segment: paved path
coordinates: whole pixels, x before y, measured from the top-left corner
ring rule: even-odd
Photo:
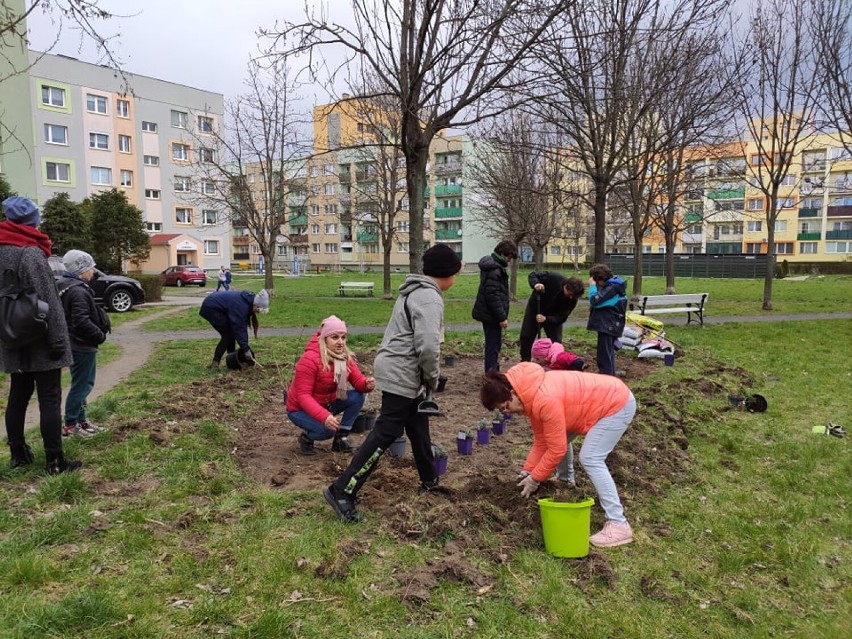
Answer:
[[[155,332],[142,330],[142,325],[156,318],[178,312],[186,307],[199,306],[204,297],[170,297],[167,301],[149,304],[145,307],[162,307],[162,312],[126,322],[115,328],[108,338],[109,342],[117,345],[121,350],[120,358],[98,368],[95,386],[88,400],[93,401],[113,388],[148,361],[157,342],[190,339],[216,339],[216,334],[212,329],[183,331]],[[833,319],[852,319],[852,312],[784,315],[774,315],[770,313],[752,316],[730,317],[705,317],[705,323],[714,325],[735,322],[749,323]],[[307,337],[314,331],[315,327],[270,328],[261,326],[260,336]],[[385,326],[358,326],[348,325],[348,331],[353,334],[383,334]],[[26,424],[28,428],[38,424],[39,414],[37,403],[34,399],[28,408]],[[477,323],[447,324],[446,331],[470,331],[481,330],[481,324]],[[668,325],[686,325],[686,317],[668,318],[664,321]],[[565,324],[569,327],[585,327],[586,320],[570,318]],[[67,389],[63,388],[63,407]]]

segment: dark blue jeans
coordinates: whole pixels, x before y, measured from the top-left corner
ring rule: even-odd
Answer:
[[[71,425],[86,421],[86,400],[94,387],[96,376],[96,367],[97,351],[89,352],[72,351],[73,361],[70,368],[71,382],[65,404],[65,416],[64,421],[66,425]]]
[[[347,398],[334,401],[327,409],[334,415],[343,413],[340,424],[340,431],[350,431],[363,406],[366,395],[350,388],[347,392]],[[304,411],[288,411],[287,415],[291,422],[304,430],[307,437],[313,441],[319,441],[331,438],[335,435],[335,431],[331,430]]]

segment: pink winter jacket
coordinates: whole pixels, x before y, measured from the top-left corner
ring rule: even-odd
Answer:
[[[333,363],[327,370],[323,370],[319,350],[319,332],[309,341],[303,354],[296,365],[294,376],[288,391],[286,408],[288,412],[303,411],[323,424],[330,413],[328,406],[337,399],[336,394],[337,386],[334,380]],[[351,357],[348,363],[348,380],[354,389],[362,393],[367,393],[366,378]]]
[[[525,415],[530,419],[533,436],[533,444],[523,468],[530,472],[536,481],[541,482],[549,478],[567,452],[567,435],[584,435],[600,420],[617,412],[627,404],[631,392],[618,377],[574,371],[546,371],[533,362],[523,362],[510,368],[506,375],[513,389],[523,404]]]

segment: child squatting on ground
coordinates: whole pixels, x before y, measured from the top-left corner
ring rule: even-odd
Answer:
[[[381,391],[381,409],[376,424],[354,455],[348,467],[333,483],[323,490],[324,497],[336,514],[345,522],[359,522],[362,518],[355,505],[357,496],[384,453],[393,442],[405,433],[410,442],[421,484],[421,492],[438,487],[438,477],[434,469],[428,414],[418,413],[418,406],[424,398],[424,388],[433,391],[438,387],[440,346],[443,339],[443,293],[451,288],[462,266],[461,260],[451,248],[443,244],[436,244],[423,254],[423,274],[409,274],[401,287],[374,363],[375,386]]]

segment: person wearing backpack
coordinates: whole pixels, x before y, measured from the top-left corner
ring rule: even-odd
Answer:
[[[71,384],[66,398],[63,436],[88,437],[104,430],[88,421],[86,414],[86,400],[94,387],[96,376],[96,364],[98,348],[106,339],[106,334],[110,329],[110,322],[104,310],[96,304],[93,291],[88,284],[95,272],[95,261],[91,255],[81,250],[69,250],[62,259],[66,271],[57,284],[68,328],[73,361],[70,368]]]
[[[7,220],[0,222],[0,264],[4,265],[0,277],[0,287],[5,288],[13,277],[21,287],[32,287],[47,305],[46,332],[29,344],[0,343],[0,370],[10,374],[9,391],[5,416],[5,423],[10,450],[12,468],[22,468],[34,463],[33,450],[26,444],[24,431],[26,411],[33,394],[37,393],[40,415],[40,429],[45,451],[47,473],[53,475],[81,468],[82,462],[65,460],[62,447],[61,382],[61,368],[71,365],[72,359],[67,326],[53,275],[47,260],[51,252],[50,238],[36,228],[41,220],[39,210],[32,201],[25,197],[13,196],[2,201],[2,210]],[[16,265],[16,273],[11,270],[10,265]]]

